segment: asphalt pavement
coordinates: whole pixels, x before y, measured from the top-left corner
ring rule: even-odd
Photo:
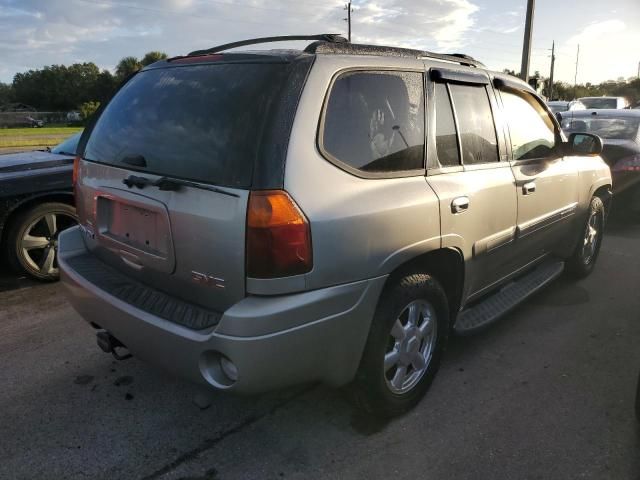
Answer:
[[[480,335],[452,340],[443,365],[427,397],[411,413],[387,423],[364,415],[349,404],[344,391],[311,384],[255,397],[238,397],[216,393],[205,396],[200,387],[181,381],[135,359],[119,363],[96,348],[93,330],[67,305],[59,284],[39,284],[0,273],[0,479],[339,479],[585,479],[640,480],[640,431],[632,412],[640,363],[640,220],[621,218],[610,223],[595,273],[577,284],[561,278]]]

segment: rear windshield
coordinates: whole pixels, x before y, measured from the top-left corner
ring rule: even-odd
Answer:
[[[585,105],[587,109],[611,109],[609,108],[617,109],[617,98],[584,98],[579,100]]]
[[[111,101],[97,122],[86,146],[84,157],[88,160],[161,175],[233,187],[250,187],[254,162],[259,153],[262,132],[273,98],[279,94],[286,69],[283,64],[244,64],[217,64],[177,67],[144,71],[132,78]]]
[[[580,117],[563,119],[561,125],[564,131],[568,133],[592,133],[606,139],[631,140],[635,140],[638,138],[640,123],[640,118],[634,118]]]

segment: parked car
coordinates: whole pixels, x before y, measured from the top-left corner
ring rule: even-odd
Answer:
[[[600,97],[584,97],[577,99],[588,109],[625,109],[629,107],[629,102],[623,97],[610,97],[602,96]]]
[[[611,185],[610,170],[599,156],[602,141],[592,134],[575,134],[567,140],[541,98],[525,82],[486,69],[471,57],[347,43],[341,36],[279,37],[275,40],[317,40],[302,51],[227,52],[229,48],[266,42],[260,39],[221,46],[157,62],[133,76],[106,106],[78,154],[76,198],[80,225],[61,234],[59,265],[71,304],[97,331],[98,345],[105,351],[122,355],[124,345],[133,355],[219,390],[252,393],[314,380],[337,386],[349,384],[364,409],[386,415],[400,414],[418,402],[434,379],[450,331],[466,335],[484,328],[564,271],[581,278],[591,273],[599,253]],[[506,123],[494,124],[494,112]]]
[[[24,272],[37,279],[50,281],[58,279],[57,249],[59,232],[75,224],[76,220],[72,190],[72,175],[73,161],[80,134],[76,134],[49,151],[37,151],[0,155],[0,245],[5,258],[14,269],[20,272]]]
[[[614,190],[616,197],[627,200],[621,203],[625,208],[640,213],[640,110],[616,110],[594,110],[573,112],[568,116],[561,114],[562,129],[568,134],[579,132],[586,132],[598,135],[602,138],[604,146],[602,156],[611,168],[613,179]]]
[[[25,118],[27,125],[32,127],[35,128],[39,128],[43,127],[45,124],[44,120],[34,118],[29,116],[25,117]]]
[[[554,114],[560,112],[579,110],[585,110],[586,108],[584,104],[577,100],[572,101],[551,101],[547,102],[548,107]]]

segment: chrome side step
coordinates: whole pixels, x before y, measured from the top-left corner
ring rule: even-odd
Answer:
[[[483,300],[460,312],[454,326],[455,333],[462,335],[470,335],[484,328],[495,321],[559,276],[564,269],[564,261],[550,261],[541,264],[528,273],[509,283],[495,293],[491,294]]]

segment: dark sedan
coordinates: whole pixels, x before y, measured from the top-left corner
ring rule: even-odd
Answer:
[[[586,132],[598,135],[602,138],[604,147],[602,156],[612,170],[614,195],[625,198],[624,206],[640,214],[640,110],[602,109],[600,110],[590,110],[566,112],[560,113],[561,123],[564,132],[568,134],[578,132]],[[617,204],[622,204],[618,199]]]
[[[73,161],[80,136],[79,132],[51,150],[26,152],[16,154],[0,155],[0,240],[3,254],[8,262],[15,270],[26,273],[40,280],[54,280],[58,278],[57,251],[58,233],[76,223],[76,215],[73,201],[72,182]]]

